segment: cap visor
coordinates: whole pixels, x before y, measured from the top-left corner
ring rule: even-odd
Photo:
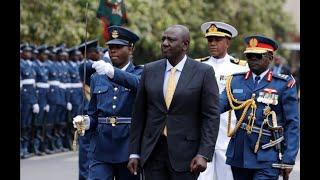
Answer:
[[[109,41],[105,44],[109,45],[113,45],[111,44],[118,45],[122,45],[127,46],[128,45],[128,41],[123,40],[119,39],[114,39]]]

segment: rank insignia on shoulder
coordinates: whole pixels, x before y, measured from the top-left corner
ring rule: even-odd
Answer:
[[[230,58],[230,62],[241,66],[246,66],[247,65],[247,61],[246,60],[242,60],[234,58]]]
[[[296,83],[296,82],[295,78],[291,75],[289,76],[293,79],[290,79],[287,85],[287,87],[292,88]]]
[[[257,99],[258,102],[262,102],[262,103],[266,104],[270,105],[268,104],[277,105],[278,103],[278,97],[279,97],[277,93],[277,90],[276,89],[266,88],[264,89],[262,90],[264,91],[259,92],[259,97]]]
[[[203,62],[209,60],[210,56],[206,56],[208,57],[198,58],[197,58],[194,60],[201,62]]]

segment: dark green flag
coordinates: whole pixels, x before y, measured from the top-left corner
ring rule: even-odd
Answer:
[[[105,40],[108,40],[109,35],[108,34],[108,27],[114,25],[122,26],[124,24],[128,23],[128,19],[126,9],[124,0],[100,0],[98,9],[97,10],[97,17],[101,19],[103,23],[104,32],[103,36],[104,35]]]

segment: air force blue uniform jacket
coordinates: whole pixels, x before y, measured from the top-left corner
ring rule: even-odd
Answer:
[[[266,106],[266,104],[257,101],[260,92],[264,91],[266,88],[275,90],[278,97],[278,105],[270,105],[272,111],[276,112],[278,126],[282,126],[284,130],[284,147],[282,163],[293,165],[299,148],[299,123],[298,104],[296,88],[294,87],[286,87],[290,78],[283,76],[270,73],[267,73],[259,83],[255,89],[254,86],[254,81],[251,72],[234,74],[231,84],[231,91],[235,99],[242,101],[250,99],[253,93],[255,96],[255,101],[257,105],[256,114],[256,119],[253,125],[260,128],[264,119],[263,110]],[[261,146],[271,141],[271,136],[262,135],[259,150],[255,153],[254,151],[255,145],[258,138],[258,133],[247,134],[246,129],[239,128],[235,134],[230,140],[226,154],[227,158],[226,163],[230,165],[242,168],[256,169],[267,168],[271,168],[273,163],[279,163],[278,154],[274,146],[262,150]],[[220,97],[220,103],[221,113],[230,110],[230,107],[225,89]],[[243,109],[234,111],[239,121]],[[250,107],[243,122],[248,123],[248,117],[251,111]]]
[[[119,163],[128,161],[129,155],[128,151],[129,139],[129,134],[130,124],[119,124],[115,126],[108,124],[98,123],[98,117],[109,117],[113,116],[122,117],[131,117],[132,110],[140,78],[143,68],[140,66],[134,66],[131,62],[125,71],[115,68],[114,74],[114,78],[110,79],[105,75],[100,75],[96,73],[91,76],[91,99],[89,105],[88,114],[90,118],[90,131],[93,132],[90,143],[90,152],[94,152],[92,157],[97,160],[109,163]]]

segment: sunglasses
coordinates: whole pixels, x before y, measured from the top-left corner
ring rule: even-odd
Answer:
[[[255,58],[260,60],[261,59],[264,57],[264,54],[250,53],[245,54],[246,58],[249,59]]]

